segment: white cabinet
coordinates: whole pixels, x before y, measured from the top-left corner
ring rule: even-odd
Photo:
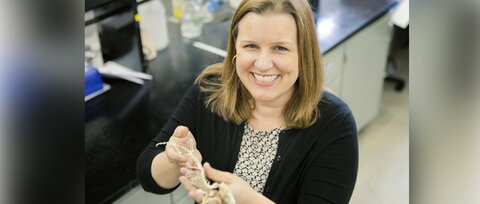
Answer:
[[[324,64],[325,82],[325,86],[333,92],[336,96],[341,96],[342,75],[345,61],[345,45],[341,44],[332,50],[326,55],[324,57]]]
[[[358,32],[324,56],[325,70],[325,85],[350,106],[356,120],[357,128],[359,131],[375,117],[379,111],[386,64],[391,37],[392,28],[389,25],[390,15],[386,14]]]

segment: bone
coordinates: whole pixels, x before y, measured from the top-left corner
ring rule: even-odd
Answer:
[[[208,181],[204,170],[200,160],[195,156],[195,149],[192,142],[189,140],[187,143],[188,147],[179,144],[174,142],[161,142],[156,144],[156,147],[163,145],[172,145],[176,152],[183,155],[187,156],[187,159],[192,166],[186,167],[191,170],[185,175],[192,185],[197,188],[197,191],[202,191],[204,196],[200,204],[235,204],[235,200],[227,185],[224,183],[219,183],[215,182],[211,185]]]

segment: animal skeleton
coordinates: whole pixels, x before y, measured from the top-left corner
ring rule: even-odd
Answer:
[[[201,163],[198,158],[194,155],[195,149],[190,139],[187,143],[188,143],[188,148],[177,143],[173,142],[161,142],[156,144],[156,146],[169,144],[172,145],[176,152],[183,155],[187,156],[187,160],[192,166],[186,167],[192,170],[185,175],[192,185],[198,189],[198,191],[204,195],[201,204],[211,204],[215,203],[220,204],[235,204],[235,200],[227,185],[224,183],[219,183],[215,182],[212,184],[207,180],[204,169]]]

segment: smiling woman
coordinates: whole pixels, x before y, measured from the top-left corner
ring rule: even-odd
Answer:
[[[237,203],[348,203],[356,180],[358,160],[357,132],[354,119],[350,110],[346,104],[334,95],[323,91],[323,67],[311,8],[306,0],[244,0],[239,5],[232,19],[226,58],[222,63],[211,65],[201,73],[172,116],[160,133],[143,152],[138,161],[138,175],[144,190],[161,194],[173,191],[178,185],[180,181],[191,197],[199,202],[205,197],[185,175],[191,175],[192,172],[202,170],[189,164],[184,157],[168,144],[186,145],[187,141],[193,141],[192,151],[196,152],[199,160],[210,163],[204,165],[204,171],[207,177],[216,182],[226,184]],[[155,147],[156,143],[167,141],[166,146]]]
[[[208,99],[207,104],[216,112],[226,120],[239,124],[246,120],[250,119],[255,106],[260,104],[252,102],[259,102],[274,98],[286,94],[283,98],[278,99],[285,119],[281,123],[289,128],[304,128],[313,124],[317,119],[320,113],[317,106],[323,91],[323,67],[311,8],[308,2],[300,0],[292,1],[245,1],[240,4],[232,19],[231,29],[227,51],[227,55],[223,63],[207,67],[197,79],[197,83],[208,81],[208,84],[217,86],[201,86],[202,91],[212,93]],[[216,75],[221,79],[221,83],[212,82],[204,79]],[[264,88],[263,91],[254,88],[253,84]],[[291,86],[287,86],[292,79],[295,83]],[[257,97],[258,100],[251,101],[251,97]],[[273,83],[269,83],[272,78],[276,79]],[[278,72],[285,71],[284,75]]]
[[[294,84],[298,77],[298,62],[297,45],[296,41],[297,37],[296,26],[294,18],[290,15],[286,14],[279,14],[261,15],[254,13],[249,13],[239,22],[239,32],[236,45],[237,54],[236,61],[236,71],[242,83],[251,95],[255,102],[255,106],[264,105],[260,103],[276,103],[280,106],[286,104],[294,92],[295,87]],[[280,126],[285,124],[277,124]]]

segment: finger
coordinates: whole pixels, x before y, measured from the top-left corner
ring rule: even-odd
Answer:
[[[199,202],[202,200],[203,196],[200,192],[196,191],[199,190],[193,186],[190,182],[185,176],[181,176],[179,179],[179,180],[181,183],[181,184],[189,195],[191,197],[197,202]]]
[[[188,127],[184,126],[179,126],[175,129],[174,133],[171,138],[171,140],[172,138],[175,142],[183,144],[187,149],[192,149],[196,148],[196,142],[194,138],[192,133],[189,131]]]
[[[185,175],[191,171],[189,170],[185,167],[181,167],[183,168],[180,168],[180,172],[184,175]]]
[[[183,138],[182,139],[188,149],[195,149],[196,147],[196,143],[192,133],[188,130],[188,132],[187,132],[185,137]]]
[[[215,169],[212,167],[210,165],[207,161],[204,165],[204,169],[207,177],[212,180],[216,182],[219,182],[230,183],[231,179],[231,174],[228,172],[222,171]]]
[[[179,180],[184,188],[187,192],[193,191],[197,190],[196,189],[185,176],[181,176],[180,175]]]
[[[180,153],[176,150],[177,149],[171,146],[169,146],[167,147],[166,148],[167,153],[170,157],[170,159],[173,159],[181,161],[186,161],[186,156]]]
[[[185,167],[181,167],[180,170],[179,170],[182,175],[188,178],[189,177],[195,176],[198,175],[199,171],[195,169],[190,168],[192,167],[183,166]]]
[[[175,149],[167,145],[166,150],[167,156],[170,162],[174,161],[178,163],[182,163],[187,161],[187,158],[183,155],[176,152]]]
[[[188,131],[189,132],[187,127],[185,126],[177,126],[172,136],[178,138],[182,138],[186,136],[187,136]]]
[[[185,132],[183,132],[181,133],[185,135],[181,138],[177,137],[178,141],[182,143],[187,149],[195,149],[196,147],[196,143],[195,139],[193,135],[189,130],[187,127]]]
[[[202,190],[200,189],[198,189],[194,191],[191,191],[188,193],[190,197],[192,197],[197,203],[201,203],[201,202],[203,199],[204,194]]]
[[[187,158],[184,162],[181,162],[177,163],[181,166],[179,167],[184,167],[188,169],[190,169],[192,166],[190,162],[189,163]]]
[[[195,151],[195,155],[201,163],[202,160],[202,157],[200,152],[197,150]]]

